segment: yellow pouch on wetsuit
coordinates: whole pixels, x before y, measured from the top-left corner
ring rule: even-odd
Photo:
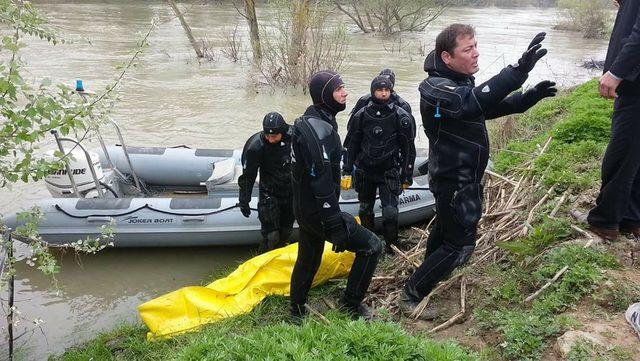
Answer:
[[[206,286],[195,286],[185,287],[154,299],[138,306],[139,315],[150,330],[147,335],[148,339],[165,338],[196,329],[202,325],[249,312],[268,295],[289,295],[291,276],[298,252],[298,243],[259,255],[245,262],[229,275]],[[313,281],[312,287],[319,285],[330,279],[345,277],[349,272],[355,256],[352,252],[335,253],[331,249],[331,243],[326,242],[320,267]]]
[[[341,180],[340,185],[342,190],[346,190],[351,189],[352,185],[352,176],[348,175],[345,175],[341,177]]]

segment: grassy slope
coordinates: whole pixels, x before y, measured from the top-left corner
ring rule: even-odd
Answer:
[[[580,325],[566,312],[577,308],[586,298],[596,300],[605,307],[603,312],[619,313],[631,300],[640,299],[640,289],[618,282],[610,277],[606,270],[624,268],[606,247],[585,248],[563,242],[573,237],[569,218],[551,219],[545,216],[550,210],[543,207],[532,223],[534,230],[528,237],[501,246],[511,253],[507,260],[485,269],[479,287],[489,292],[476,292],[473,300],[474,316],[465,329],[467,334],[476,334],[495,347],[483,357],[451,343],[436,342],[421,334],[409,334],[396,322],[352,322],[337,313],[328,312],[329,326],[313,318],[299,327],[285,323],[287,304],[284,298],[270,298],[251,314],[205,327],[201,332],[184,335],[168,341],[147,342],[144,337],[146,330],[141,326],[124,326],[60,357],[64,360],[109,359],[170,359],[189,360],[212,359],[308,359],[439,360],[493,359],[540,360],[549,349],[555,336]],[[558,194],[568,189],[575,195],[598,188],[600,161],[608,140],[612,104],[598,96],[596,83],[591,81],[564,95],[540,104],[526,114],[503,122],[499,132],[505,141],[493,157],[498,172],[514,174],[549,137],[554,137],[545,154],[537,159],[532,170],[545,188],[555,184]],[[596,350],[582,343],[573,355],[579,359],[586,355],[599,355],[604,359],[630,359],[629,352],[614,347],[604,350]],[[556,283],[530,304],[524,304],[524,298],[543,284],[565,265],[570,265],[569,271]],[[334,292],[330,286],[313,291],[316,297]],[[600,287],[605,281],[610,287]]]
[[[460,347],[450,342],[437,342],[425,337],[409,335],[397,323],[352,321],[336,311],[327,312],[328,325],[314,318],[309,318],[300,327],[286,322],[288,300],[281,297],[270,297],[250,314],[221,322],[205,327],[199,332],[182,335],[171,340],[148,342],[144,337],[146,330],[143,326],[124,326],[108,334],[104,334],[80,348],[71,350],[58,359],[65,360],[230,360],[356,360],[361,359],[386,361],[391,360],[471,360],[476,359]],[[326,288],[314,292],[316,296],[330,290]]]
[[[568,208],[575,206],[568,201],[556,219],[546,217],[550,210],[542,208],[532,223],[533,229],[529,236],[500,246],[511,253],[505,262],[493,265],[488,269],[485,287],[490,290],[488,296],[475,300],[476,332],[485,336],[491,334],[498,339],[495,343],[504,359],[523,360],[537,360],[542,358],[552,345],[553,338],[567,330],[582,327],[568,313],[586,302],[599,303],[606,306],[590,305],[597,311],[613,316],[618,315],[634,300],[640,299],[640,290],[637,285],[623,283],[609,276],[608,270],[624,268],[606,244],[587,249],[567,241],[575,235],[570,226],[572,221],[567,216]],[[511,139],[493,157],[497,171],[517,175],[525,171],[523,165],[551,137],[552,141],[544,154],[536,159],[531,170],[541,181],[541,189],[531,191],[543,192],[554,184],[557,196],[567,190],[573,203],[584,193],[595,193],[599,187],[600,163],[610,135],[611,101],[600,98],[597,92],[597,82],[591,81],[578,87],[570,93],[542,103],[526,114],[509,123]],[[523,299],[538,289],[566,265],[570,267],[567,273],[531,303],[526,304]],[[602,360],[618,360],[631,359],[630,353],[618,347],[612,347],[599,355]],[[586,359],[597,356],[595,350],[582,347],[579,356],[590,355]]]

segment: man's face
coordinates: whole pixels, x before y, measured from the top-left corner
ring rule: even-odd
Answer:
[[[445,51],[442,54],[442,59],[447,66],[452,70],[459,73],[467,75],[472,75],[479,71],[478,61],[479,55],[477,47],[477,42],[474,36],[468,35],[459,35],[456,40],[457,44],[452,55]]]
[[[391,92],[391,90],[387,88],[380,88],[374,90],[374,97],[379,100],[382,101],[386,101],[390,98]]]
[[[333,97],[335,101],[341,104],[346,104],[346,100],[348,94],[344,86],[345,85],[342,85],[336,89],[333,93]]]
[[[265,134],[265,139],[271,144],[275,144],[281,141],[283,136],[281,133],[276,133],[278,134]]]

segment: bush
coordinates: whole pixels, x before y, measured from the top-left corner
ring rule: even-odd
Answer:
[[[608,33],[611,15],[612,4],[610,0],[558,0],[558,6],[566,20],[560,23],[555,27],[559,29],[580,31],[585,38],[602,38]]]

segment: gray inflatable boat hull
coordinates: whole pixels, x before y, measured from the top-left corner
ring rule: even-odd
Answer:
[[[261,238],[260,225],[256,211],[252,212],[250,218],[244,218],[236,206],[237,192],[230,191],[197,199],[189,198],[112,198],[98,199],[52,198],[41,201],[36,205],[44,212],[44,217],[39,226],[41,236],[49,245],[59,246],[85,238],[98,236],[102,225],[114,224],[114,247],[161,247],[249,245],[258,244]],[[415,178],[413,187],[404,191],[399,198],[399,224],[402,226],[421,222],[433,216],[435,209],[433,196],[428,189],[426,175]],[[352,190],[342,192],[340,202],[342,210],[356,216],[359,206],[356,193]],[[18,224],[15,213],[4,219],[5,224],[14,229]],[[376,226],[381,227],[381,207],[378,199],[375,204]],[[257,206],[257,197],[253,197],[250,205],[254,210]],[[295,224],[296,232],[293,236],[294,241],[297,237],[297,224]]]

